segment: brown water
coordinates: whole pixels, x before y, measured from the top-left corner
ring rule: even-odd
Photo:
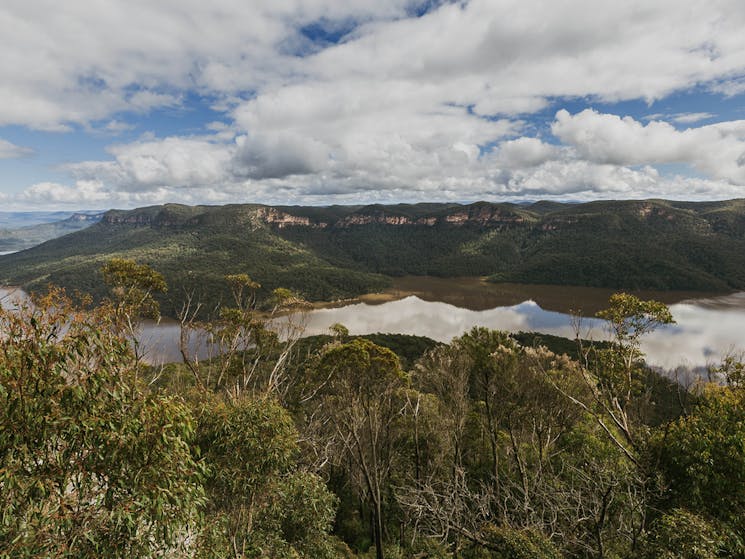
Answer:
[[[507,306],[513,306],[529,300],[533,301],[544,310],[566,313],[576,312],[584,316],[592,316],[601,309],[607,308],[610,296],[620,290],[616,289],[536,284],[491,283],[482,278],[469,277],[449,278],[406,276],[394,279],[392,287],[383,294],[361,297],[362,301],[371,304],[398,299],[412,295],[429,302],[443,302],[461,308],[478,311]],[[654,299],[669,305],[689,300],[707,299],[721,297],[723,293],[692,291],[623,290],[642,299]]]
[[[396,279],[392,288],[385,293],[362,297],[356,301],[313,309],[302,318],[305,335],[328,333],[331,324],[342,323],[354,334],[384,332],[420,335],[446,342],[476,326],[511,331],[533,331],[573,338],[576,333],[570,311],[581,311],[582,316],[591,317],[599,310],[606,307],[613,290],[592,288],[542,285],[490,284],[476,278],[443,279],[439,278],[405,277]],[[745,350],[745,292],[725,295],[696,292],[668,292],[640,291],[633,294],[646,299],[653,298],[668,304],[677,324],[662,328],[645,338],[642,347],[650,363],[668,369],[680,366],[699,367],[718,362],[723,356]],[[174,321],[144,324],[141,340],[146,347],[148,360],[154,363],[178,360],[179,327]],[[599,340],[605,336],[604,322],[585,317],[580,335]],[[0,300],[6,291],[0,288]],[[10,300],[6,298],[2,302],[6,307]],[[280,319],[276,327],[284,327]]]

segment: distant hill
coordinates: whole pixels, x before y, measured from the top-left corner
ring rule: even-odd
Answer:
[[[67,212],[21,212],[9,213],[0,213],[0,252],[18,251],[32,247],[46,241],[84,228],[98,222],[103,216],[103,212],[91,213],[75,213],[71,215]]]
[[[175,306],[185,290],[193,291],[210,303],[226,297],[222,280],[224,274],[246,272],[268,289],[283,285],[296,290],[312,300],[330,300],[383,289],[395,275],[488,276],[494,281],[559,284],[638,289],[644,288],[718,291],[745,289],[745,200],[704,203],[645,200],[641,201],[603,201],[580,204],[540,202],[530,205],[484,203],[303,207],[250,205],[188,206],[170,204],[127,211],[111,210],[97,224],[22,252],[0,257],[0,283],[21,284],[34,289],[49,282],[98,294],[102,292],[99,269],[105,260],[114,256],[137,259],[163,272],[171,288],[172,303],[166,302],[166,310]]]

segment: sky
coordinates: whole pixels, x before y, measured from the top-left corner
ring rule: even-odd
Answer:
[[[655,198],[705,200],[745,197],[745,5],[741,0],[355,0],[4,0],[0,5],[0,210],[128,208],[170,202],[193,204],[255,203],[316,205],[434,201],[511,201]]]

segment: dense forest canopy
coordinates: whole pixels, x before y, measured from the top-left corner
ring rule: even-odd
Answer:
[[[16,309],[0,308],[0,557],[322,557],[519,558],[694,558],[745,557],[745,447],[745,367],[732,358],[711,371],[713,381],[684,386],[661,377],[645,365],[638,340],[672,318],[664,305],[623,294],[614,295],[603,314],[614,337],[599,346],[579,340],[570,357],[562,352],[567,341],[476,328],[444,345],[405,335],[350,336],[344,325],[335,325],[327,336],[281,340],[257,311],[259,282],[242,273],[223,278],[231,299],[204,323],[188,304],[182,314],[182,328],[208,328],[221,355],[200,361],[184,346],[182,362],[154,368],[143,363],[133,338],[140,318],[158,314],[156,294],[168,288],[162,275],[144,265],[121,259],[109,261],[103,271],[109,291],[105,299],[73,298],[57,287]],[[272,292],[272,312],[301,310],[304,301],[284,288]]]

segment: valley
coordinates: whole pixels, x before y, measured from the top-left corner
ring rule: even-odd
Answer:
[[[456,277],[488,277],[488,282],[593,287],[614,290],[681,290],[724,293],[745,289],[745,200],[705,203],[694,203],[650,200],[564,204],[540,202],[528,205],[486,203],[303,207],[247,205],[209,206],[185,206],[173,204],[106,213],[99,223],[24,251],[0,257],[0,282],[38,291],[50,283],[103,296],[100,268],[111,257],[129,258],[153,267],[163,274],[171,291],[160,299],[164,313],[173,316],[184,293],[192,293],[212,309],[229,295],[222,279],[225,274],[247,273],[262,285],[258,296],[265,299],[276,286],[290,288],[309,301],[331,301],[390,290],[395,279],[403,276]]]

